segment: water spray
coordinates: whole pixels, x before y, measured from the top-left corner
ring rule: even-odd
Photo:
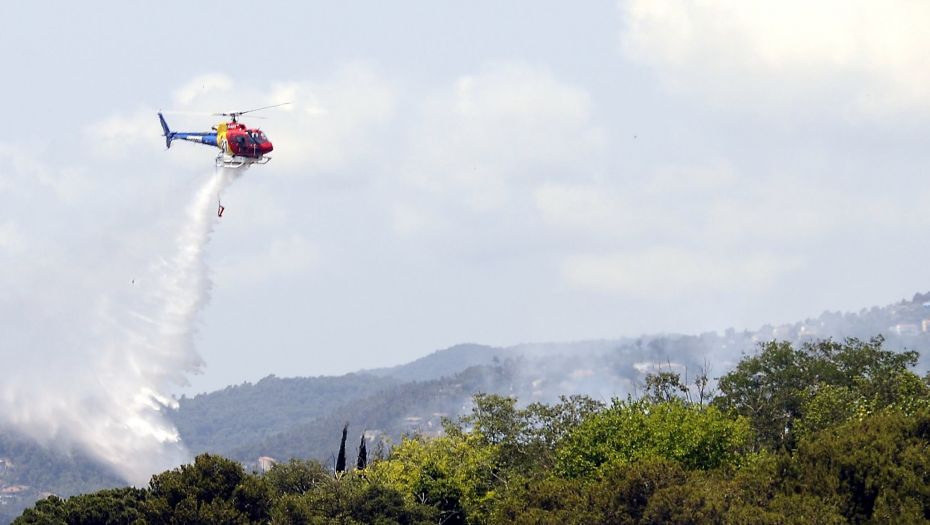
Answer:
[[[45,445],[67,451],[77,448],[100,461],[128,482],[143,486],[152,475],[191,460],[165,410],[176,405],[174,400],[162,394],[169,387],[186,384],[188,376],[201,370],[203,363],[194,345],[199,315],[208,301],[211,285],[204,253],[217,220],[212,201],[241,175],[243,168],[232,170],[220,167],[199,187],[183,214],[177,236],[168,250],[171,255],[151,265],[147,271],[132,270],[133,285],[114,286],[113,276],[129,269],[131,263],[116,257],[100,268],[100,281],[59,280],[77,289],[64,297],[85,297],[61,308],[61,314],[50,319],[44,312],[27,312],[11,333],[19,339],[0,355],[15,360],[21,372],[0,383],[0,428],[21,434]],[[32,347],[50,349],[44,353],[23,353],[20,349]],[[59,295],[54,288],[49,289],[50,298]]]

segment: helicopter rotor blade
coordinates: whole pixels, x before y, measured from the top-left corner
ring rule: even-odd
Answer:
[[[240,112],[236,112],[232,113],[214,113],[208,115],[216,116],[239,117],[242,113]],[[254,115],[249,117],[251,119],[268,119],[268,117]]]
[[[285,105],[289,105],[291,102],[286,102],[273,105],[256,108],[237,112],[234,112],[240,115],[260,110],[273,108]]]
[[[200,116],[204,116],[215,115],[208,112],[189,111],[183,110],[165,110],[160,112],[166,115],[179,115]]]

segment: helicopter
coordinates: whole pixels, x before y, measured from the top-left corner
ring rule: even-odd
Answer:
[[[282,106],[290,103],[284,103],[241,111],[218,113],[212,115],[229,117],[230,121],[218,123],[210,132],[183,132],[171,131],[162,113],[158,113],[166,143],[166,148],[170,148],[173,140],[179,139],[215,147],[221,150],[215,160],[216,167],[233,168],[238,168],[255,164],[262,165],[270,161],[271,157],[267,156],[273,149],[273,145],[259,128],[249,128],[244,124],[239,122],[239,117],[245,114],[261,110]]]

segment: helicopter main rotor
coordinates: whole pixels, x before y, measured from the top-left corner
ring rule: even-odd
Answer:
[[[230,117],[233,123],[237,123],[239,116],[244,114],[266,109],[277,107],[290,104],[290,102],[283,103],[267,106],[246,110],[233,112],[213,113],[214,116],[225,116]]]

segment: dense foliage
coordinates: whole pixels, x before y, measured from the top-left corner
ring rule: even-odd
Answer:
[[[26,511],[15,523],[282,523],[470,524],[475,523],[642,524],[677,523],[919,523],[930,520],[930,386],[911,371],[917,354],[886,351],[876,338],[870,341],[820,342],[799,346],[776,342],[765,344],[719,380],[719,394],[709,404],[671,370],[650,375],[642,398],[616,399],[607,404],[583,396],[563,397],[559,403],[519,406],[515,398],[483,394],[475,395],[470,415],[446,421],[441,436],[407,436],[385,455],[370,455],[365,467],[337,473],[311,459],[274,465],[266,474],[247,473],[240,463],[213,455],[199,455],[193,464],[154,476],[147,488],[107,490],[67,499],[47,498]]]

